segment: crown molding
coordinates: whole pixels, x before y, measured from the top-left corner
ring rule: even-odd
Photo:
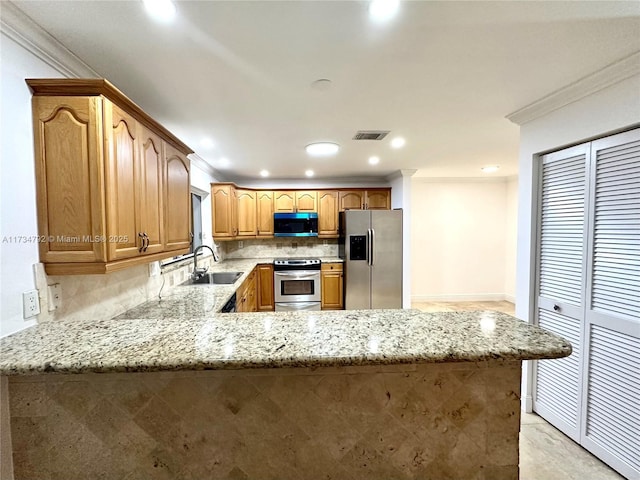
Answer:
[[[28,16],[13,3],[7,0],[3,0],[0,13],[0,25],[2,34],[14,41],[65,77],[70,78],[93,78],[100,77],[100,75]]]
[[[640,50],[628,56],[608,65],[601,69],[578,80],[506,116],[507,119],[516,124],[523,125],[535,119],[595,93],[640,73]]]
[[[192,153],[187,156],[191,163],[201,170],[215,178],[217,182],[223,182],[227,181],[224,175],[223,175],[217,170],[196,153]]]
[[[387,176],[387,180],[391,181],[398,178],[405,177],[412,177],[417,171],[417,169],[402,169],[394,172]]]

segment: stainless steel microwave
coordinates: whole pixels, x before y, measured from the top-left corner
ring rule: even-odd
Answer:
[[[279,237],[309,237],[318,235],[318,215],[314,212],[308,213],[274,213],[274,236]]]

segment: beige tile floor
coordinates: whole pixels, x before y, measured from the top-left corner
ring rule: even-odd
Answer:
[[[620,475],[536,414],[523,413],[521,422],[520,443],[520,480],[625,480]],[[504,301],[498,302],[439,302],[417,303],[412,304],[413,308],[429,312],[453,311],[494,310],[514,315],[515,308],[512,303]]]

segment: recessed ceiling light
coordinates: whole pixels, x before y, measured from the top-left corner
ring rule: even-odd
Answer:
[[[500,167],[499,165],[489,165],[481,168],[481,171],[485,173],[492,173],[497,171],[501,168]]]
[[[176,12],[176,8],[171,0],[143,0],[144,5],[148,14],[155,20],[164,23],[168,23],[174,19]]]
[[[308,154],[314,156],[326,156],[335,154],[339,149],[339,145],[335,143],[327,142],[320,142],[316,143],[313,143],[306,146],[305,149]]]
[[[220,157],[222,158],[219,158],[218,162],[217,162],[220,167],[226,167],[230,166],[231,162],[228,158],[224,157]]]
[[[392,149],[393,148],[398,149],[403,147],[404,146],[406,142],[404,138],[400,137],[395,137],[391,142]]]
[[[263,177],[267,177],[269,176],[269,172],[268,171],[263,169],[263,170],[260,171],[260,175]]]
[[[399,0],[371,0],[369,7],[369,14],[371,19],[375,21],[383,21],[387,20],[391,18],[397,13],[399,6]]]
[[[368,160],[369,164],[374,165],[378,164],[380,160],[379,157],[375,156],[370,156]]]
[[[305,175],[308,177],[312,177],[314,175],[314,171],[309,169],[305,171]]]

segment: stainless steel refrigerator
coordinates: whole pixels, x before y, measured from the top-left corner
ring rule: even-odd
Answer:
[[[340,255],[344,259],[345,295],[345,310],[362,309],[402,308],[403,259],[402,254],[402,210],[348,210],[341,213],[340,222],[341,233],[340,244]]]

